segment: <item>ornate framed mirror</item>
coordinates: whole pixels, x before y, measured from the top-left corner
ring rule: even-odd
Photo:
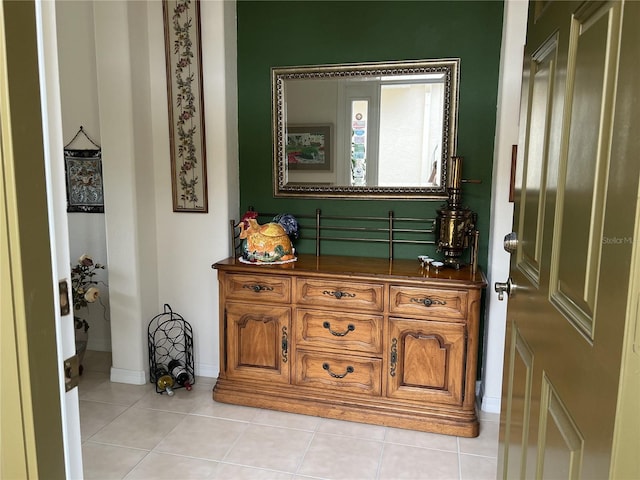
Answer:
[[[456,141],[459,71],[460,59],[434,60],[286,67],[275,67],[271,69],[274,185],[274,196],[280,197],[349,198],[394,198],[433,199],[446,197],[447,159],[456,153]]]

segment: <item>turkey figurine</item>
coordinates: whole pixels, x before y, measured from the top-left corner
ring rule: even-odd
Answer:
[[[283,263],[292,262],[296,260],[292,243],[286,231],[282,225],[274,222],[267,223],[263,225],[258,224],[257,219],[250,216],[245,216],[240,223],[240,233],[239,238],[244,240],[243,245],[243,253],[242,260],[252,263]]]

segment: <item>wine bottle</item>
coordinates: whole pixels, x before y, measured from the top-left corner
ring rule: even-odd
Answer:
[[[192,389],[191,381],[190,380],[190,376],[183,365],[179,360],[173,359],[168,363],[168,368],[171,374],[178,384],[185,387],[188,391]]]
[[[156,383],[161,392],[165,392],[170,396],[174,395],[173,387],[174,385],[174,378],[172,377],[164,366],[157,366],[155,373],[156,379]]]

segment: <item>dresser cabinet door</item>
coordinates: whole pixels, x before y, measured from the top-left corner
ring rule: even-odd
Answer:
[[[226,361],[228,379],[246,379],[267,382],[289,383],[290,361],[289,347],[291,331],[291,312],[289,307],[242,304],[228,302],[225,309]]]
[[[396,399],[456,405],[462,405],[465,352],[465,328],[462,324],[390,318],[388,381],[387,396]]]

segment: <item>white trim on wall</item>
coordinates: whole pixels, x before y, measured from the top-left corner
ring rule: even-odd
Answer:
[[[500,413],[507,302],[499,302],[493,286],[496,281],[506,281],[509,275],[509,255],[503,249],[503,237],[512,230],[513,204],[509,202],[509,185],[511,173],[511,158],[512,146],[518,142],[518,127],[522,66],[526,29],[528,2],[520,0],[506,0],[504,6],[503,29],[499,79],[495,146],[494,155],[488,261],[489,267],[487,276],[488,280],[485,315],[484,350],[482,370],[481,407],[484,412]]]

